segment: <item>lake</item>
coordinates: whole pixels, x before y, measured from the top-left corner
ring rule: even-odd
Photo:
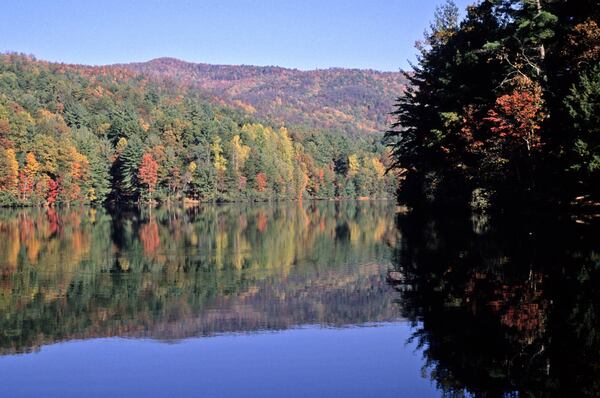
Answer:
[[[600,392],[600,258],[598,226],[567,218],[550,221],[493,221],[485,217],[437,217],[399,214],[390,202],[311,202],[303,203],[211,205],[196,207],[108,211],[88,208],[0,210],[0,395],[14,397],[156,397],[189,396],[215,397],[266,396],[378,396],[597,396]]]

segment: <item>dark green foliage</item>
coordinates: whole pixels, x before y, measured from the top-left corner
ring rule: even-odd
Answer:
[[[112,155],[113,149],[109,141],[104,139],[99,138],[93,134],[90,130],[84,127],[73,131],[73,139],[78,150],[89,160],[91,177],[92,180],[91,185],[94,190],[94,197],[93,201],[101,203],[105,201],[111,191],[110,159]]]
[[[133,137],[140,137],[142,130],[137,119],[134,111],[128,107],[122,108],[119,107],[110,114],[111,125],[107,132],[107,136],[115,145],[120,138],[129,139]]]
[[[464,21],[458,22],[456,6],[450,1],[438,10],[424,41],[419,43],[420,57],[413,73],[408,75],[412,85],[404,97],[399,98],[396,112],[397,122],[387,136],[392,147],[396,167],[403,170],[405,177],[400,194],[401,199],[413,207],[429,204],[483,207],[545,201],[555,204],[568,202],[578,195],[598,196],[597,139],[597,115],[598,65],[600,61],[600,31],[599,27],[600,1],[538,0],[486,0],[469,7]]]
[[[209,168],[201,168],[197,169],[192,173],[190,182],[188,188],[187,195],[194,199],[205,201],[213,201],[217,198],[216,181],[216,174],[213,168],[207,167]]]
[[[143,150],[142,143],[139,137],[134,135],[127,141],[126,146],[122,153],[119,156],[117,162],[117,178],[119,179],[117,189],[117,194],[121,197],[137,197],[139,190],[140,184],[137,176],[141,159],[143,154]]]
[[[600,64],[588,73],[582,73],[580,82],[572,87],[571,94],[566,98],[565,103],[573,122],[575,132],[573,145],[576,156],[571,167],[572,170],[582,177],[586,179],[589,184],[598,184],[598,174],[600,170]]]

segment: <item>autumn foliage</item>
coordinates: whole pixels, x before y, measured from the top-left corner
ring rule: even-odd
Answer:
[[[256,175],[256,187],[259,192],[260,192],[264,191],[267,185],[267,179],[265,173],[261,172]]]
[[[158,180],[158,164],[150,153],[145,153],[142,158],[139,170],[139,179],[145,186],[150,194],[154,193]]]
[[[393,175],[382,177],[381,169],[388,166],[374,161],[384,149],[378,135],[364,135],[359,139],[349,139],[346,134],[371,132],[382,127],[387,117],[373,108],[354,109],[350,104],[362,96],[352,91],[335,95],[341,102],[326,110],[312,103],[311,126],[297,127],[296,108],[306,100],[304,72],[293,72],[294,80],[301,77],[302,92],[293,93],[283,87],[274,117],[253,117],[251,122],[238,108],[257,115],[271,108],[269,103],[255,109],[248,103],[270,95],[271,85],[254,91],[255,99],[208,101],[205,94],[183,76],[175,85],[162,80],[163,75],[141,75],[124,67],[91,67],[49,63],[19,54],[0,54],[0,205],[56,205],[74,203],[168,202],[185,200],[222,201],[354,197],[358,191],[367,196],[381,198],[392,196],[397,184]],[[353,80],[362,75],[380,77],[381,90],[371,93],[378,99],[389,88],[401,93],[400,75],[339,70],[328,74],[327,79],[338,77],[354,87]],[[239,71],[255,74],[254,67],[240,67]],[[333,104],[329,94],[319,100]],[[292,108],[283,110],[284,103],[293,103]],[[251,79],[237,82],[245,87]],[[5,84],[4,76],[10,76],[10,84]],[[323,179],[318,170],[327,170]],[[52,87],[53,93],[48,94],[45,87]],[[344,129],[333,128],[342,122]],[[344,167],[350,161],[351,169]]]
[[[544,118],[542,92],[541,87],[527,78],[521,78],[513,91],[498,98],[494,109],[490,110],[488,114],[487,120],[492,124],[491,131],[497,134],[512,146],[518,146],[525,144],[528,152],[540,146],[541,140],[539,134],[542,122]]]
[[[570,208],[600,203],[600,142],[598,131],[600,122],[600,8],[596,0],[503,0],[475,2],[462,14],[454,2],[448,1],[437,9],[423,40],[418,43],[419,59],[413,71],[407,75],[411,83],[405,96],[399,98],[395,114],[397,118],[387,135],[394,161],[393,166],[402,176],[398,198],[410,207],[457,207],[485,211],[536,206]]]

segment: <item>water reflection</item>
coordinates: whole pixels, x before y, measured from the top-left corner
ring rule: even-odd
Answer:
[[[115,215],[92,208],[1,210],[0,215],[0,352],[5,354],[38,349],[41,345],[69,339],[114,336],[146,336],[163,339],[176,339],[224,332],[281,329],[304,324],[317,324],[338,326],[390,320],[399,316],[385,280],[386,271],[390,264],[390,246],[398,240],[391,206],[385,203],[347,203],[211,206],[191,209],[168,209],[145,211],[123,211]]]
[[[510,222],[506,217],[499,223],[480,218],[467,219],[427,218],[412,215],[399,217],[399,226],[402,232],[401,244],[396,248],[396,271],[391,274],[392,282],[401,293],[402,315],[416,322],[413,337],[423,351],[425,373],[447,396],[600,396],[600,254],[598,225],[585,225],[568,220],[522,221]]]
[[[422,217],[417,214],[395,216],[394,207],[384,203],[323,203],[209,207],[111,213],[87,208],[0,211],[0,354],[32,351],[54,342],[85,338],[86,342],[57,345],[45,355],[25,356],[30,366],[42,366],[46,357],[77,370],[82,358],[61,359],[64,352],[86,350],[111,374],[120,374],[112,360],[133,349],[127,366],[143,369],[142,362],[159,369],[167,386],[180,379],[146,356],[161,350],[167,362],[186,361],[182,351],[197,347],[189,365],[203,374],[223,357],[222,368],[244,376],[247,367],[269,370],[270,393],[293,382],[273,359],[292,358],[285,364],[299,373],[313,371],[323,375],[323,386],[312,385],[311,393],[322,392],[326,383],[337,381],[349,395],[364,395],[372,379],[382,378],[388,395],[395,391],[422,395],[434,393],[414,369],[420,367],[441,393],[448,396],[600,396],[600,227],[566,220],[540,221],[459,217]],[[200,339],[187,340],[179,350],[155,343],[139,346],[132,341],[87,340],[98,337],[145,337],[168,340],[225,333],[282,330],[301,325],[345,326],[401,319],[413,321],[411,344],[405,345],[408,325],[390,322],[376,331],[346,332],[304,328],[304,333],[261,334],[259,346],[248,353],[257,363],[227,361],[227,354],[253,346],[250,340],[213,339],[214,354],[208,362],[196,360],[206,354]],[[4,356],[4,371],[29,381],[37,372],[12,366],[20,356]],[[51,379],[34,384],[41,389],[57,384]],[[344,367],[353,369],[351,378],[339,378]],[[56,379],[72,377],[57,370]],[[257,377],[257,385],[267,386],[267,382]],[[28,383],[14,383],[15,391]]]

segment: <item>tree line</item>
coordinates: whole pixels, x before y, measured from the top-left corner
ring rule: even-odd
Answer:
[[[93,67],[48,63],[21,54],[1,54],[0,59],[0,205],[46,205],[80,203],[119,203],[193,200],[206,201],[267,200],[313,198],[382,198],[393,196],[397,179],[384,173],[391,164],[391,159],[380,137],[348,138],[342,134],[333,134],[320,131],[294,131],[221,104],[198,89],[166,79],[160,81],[120,67]]]
[[[406,96],[399,98],[395,114],[398,120],[387,135],[393,151],[395,167],[403,173],[400,198],[411,206],[451,204],[478,209],[528,204],[581,205],[597,203],[600,179],[600,2],[591,0],[485,0],[468,7],[462,21],[458,8],[451,0],[437,9],[434,19],[423,40],[416,45],[419,51],[418,63],[409,77],[411,84]]]

